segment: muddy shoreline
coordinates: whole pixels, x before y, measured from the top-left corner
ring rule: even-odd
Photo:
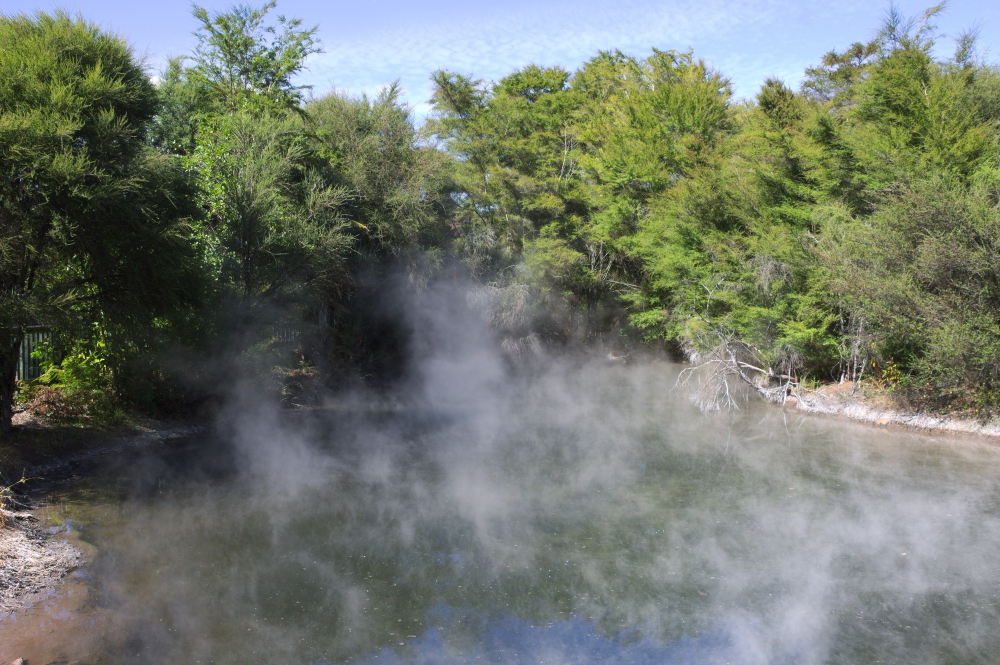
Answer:
[[[33,423],[20,426],[12,440],[0,442],[0,482],[12,483],[22,476],[40,478],[46,481],[59,480],[72,473],[74,467],[105,455],[164,442],[168,440],[204,434],[210,428],[206,421],[164,421],[145,419],[130,426],[107,431],[91,431],[84,428],[60,426],[39,419]]]
[[[109,455],[182,440],[203,434],[209,427],[203,423],[144,421],[140,426],[103,433],[81,433],[69,439],[56,430],[52,435],[61,439],[54,447],[32,450],[22,441],[14,443],[5,460],[0,478],[0,488],[15,483],[19,477],[32,481],[25,491],[9,492],[6,505],[0,504],[0,621],[9,617],[15,612],[29,608],[51,596],[67,576],[86,562],[86,556],[79,549],[59,538],[59,534],[42,526],[32,512],[37,506],[37,500],[56,484],[77,477]],[[26,438],[28,444],[43,436],[47,429],[44,423],[34,423]]]

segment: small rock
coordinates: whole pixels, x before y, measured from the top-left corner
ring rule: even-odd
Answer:
[[[17,659],[11,662],[10,665],[25,665],[25,662],[23,658],[17,658]]]

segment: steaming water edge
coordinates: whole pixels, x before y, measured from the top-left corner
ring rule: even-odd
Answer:
[[[881,430],[829,419],[802,417],[749,401],[735,414],[705,417],[673,388],[677,366],[652,364],[630,367],[591,365],[551,368],[526,381],[500,381],[488,374],[477,384],[433,390],[390,406],[364,397],[312,412],[280,413],[245,397],[234,401],[231,417],[207,440],[140,454],[56,489],[41,514],[70,528],[98,551],[83,578],[68,586],[89,600],[50,634],[33,663],[63,658],[85,662],[500,663],[993,663],[1000,652],[1000,454],[994,444]],[[0,645],[18,629],[0,621]]]

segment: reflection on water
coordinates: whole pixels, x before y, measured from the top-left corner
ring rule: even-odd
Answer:
[[[451,648],[440,628],[429,628],[424,637],[408,636],[408,641],[398,645],[407,648],[402,651],[385,648],[378,653],[358,661],[367,665],[378,665],[412,663],[436,663],[447,665],[474,662],[497,663],[591,663],[654,665],[736,663],[748,662],[747,655],[739,652],[740,642],[736,627],[726,626],[694,638],[685,637],[666,645],[652,637],[638,637],[634,640],[614,638],[596,627],[594,623],[577,618],[553,621],[539,627],[529,622],[508,617],[483,623],[479,628],[480,642],[464,651]],[[444,614],[451,614],[445,607]]]
[[[91,663],[584,663],[993,663],[1000,652],[999,455],[994,445],[895,433],[748,404],[737,414],[705,418],[672,389],[676,368],[656,365],[627,368],[584,367],[549,371],[525,382],[495,386],[471,396],[452,390],[389,409],[361,401],[311,413],[279,414],[244,400],[212,437],[123,460],[55,491],[43,513],[57,524],[71,518],[77,535],[98,549],[86,570],[89,599],[73,627],[52,635],[32,663],[61,659]],[[10,622],[0,623],[0,644],[13,632]]]

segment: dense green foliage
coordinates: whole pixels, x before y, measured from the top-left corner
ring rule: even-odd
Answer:
[[[99,31],[95,26],[58,13],[54,15],[0,17],[0,305],[0,428],[9,429],[18,346],[23,326],[43,320],[85,337],[96,329],[106,342],[108,361],[116,364],[123,380],[128,374],[125,359],[129,351],[146,346],[150,334],[169,325],[162,317],[195,301],[199,288],[199,265],[185,224],[193,209],[193,187],[177,163],[149,149],[146,130],[158,107],[157,92],[123,40]]]
[[[372,313],[374,300],[357,289],[368,277],[403,266],[417,285],[454,260],[487,286],[505,340],[522,351],[542,339],[617,344],[639,340],[693,354],[738,348],[741,360],[771,375],[816,380],[876,378],[909,398],[948,407],[993,408],[1000,403],[1000,125],[1000,70],[977,57],[974,35],[963,35],[951,59],[934,59],[934,7],[918,20],[907,20],[891,8],[877,38],[829,53],[807,71],[800,91],[769,78],[752,99],[734,100],[728,79],[689,52],[655,50],[644,59],[608,50],[573,71],[529,65],[493,83],[443,70],[434,74],[434,113],[420,133],[394,85],[373,98],[332,92],[316,99],[294,81],[320,47],[315,27],[272,15],[273,3],[216,13],[194,6],[199,44],[190,57],[173,59],[155,87],[123,41],[64,14],[0,17],[0,324],[5,428],[14,389],[12,355],[23,325],[41,322],[56,325],[66,368],[50,363],[45,380],[81,395],[88,376],[101,394],[155,402],[190,365],[165,362],[164,350],[181,348],[208,355],[227,348],[252,366],[292,363],[278,329],[295,329],[297,363],[329,370],[339,363],[370,362],[393,335]]]
[[[245,6],[213,15],[196,6],[193,14],[200,21],[199,44],[187,69],[178,61],[172,62],[160,87],[162,103],[154,138],[161,150],[177,155],[198,187],[203,215],[195,222],[194,239],[213,278],[215,305],[209,324],[209,339],[235,344],[243,360],[262,360],[265,375],[274,361],[283,362],[274,330],[288,326],[300,334],[300,358],[324,366],[341,348],[329,331],[343,329],[344,300],[350,298],[353,276],[367,267],[414,250],[422,235],[433,232],[435,198],[427,189],[444,160],[418,145],[408,109],[400,102],[395,86],[373,99],[333,93],[304,100],[304,88],[293,85],[292,77],[304,67],[304,58],[320,49],[314,29],[301,28],[301,22],[278,17],[276,26],[267,22],[273,1],[256,10]]]
[[[973,36],[962,36],[953,59],[937,62],[932,56],[934,7],[920,20],[907,21],[892,9],[877,39],[824,55],[822,65],[808,69],[801,93],[769,78],[753,100],[733,101],[725,78],[688,53],[655,51],[643,60],[615,52],[601,53],[574,73],[530,66],[490,85],[446,71],[435,74],[437,115],[428,126],[456,158],[457,220],[470,266],[490,279],[529,285],[540,302],[562,301],[564,325],[589,335],[607,335],[626,320],[649,341],[669,342],[696,354],[736,344],[743,360],[776,374],[826,380],[872,375],[915,398],[929,398],[951,406],[985,406],[1000,403],[1000,330],[997,161],[999,70],[976,59]]]

